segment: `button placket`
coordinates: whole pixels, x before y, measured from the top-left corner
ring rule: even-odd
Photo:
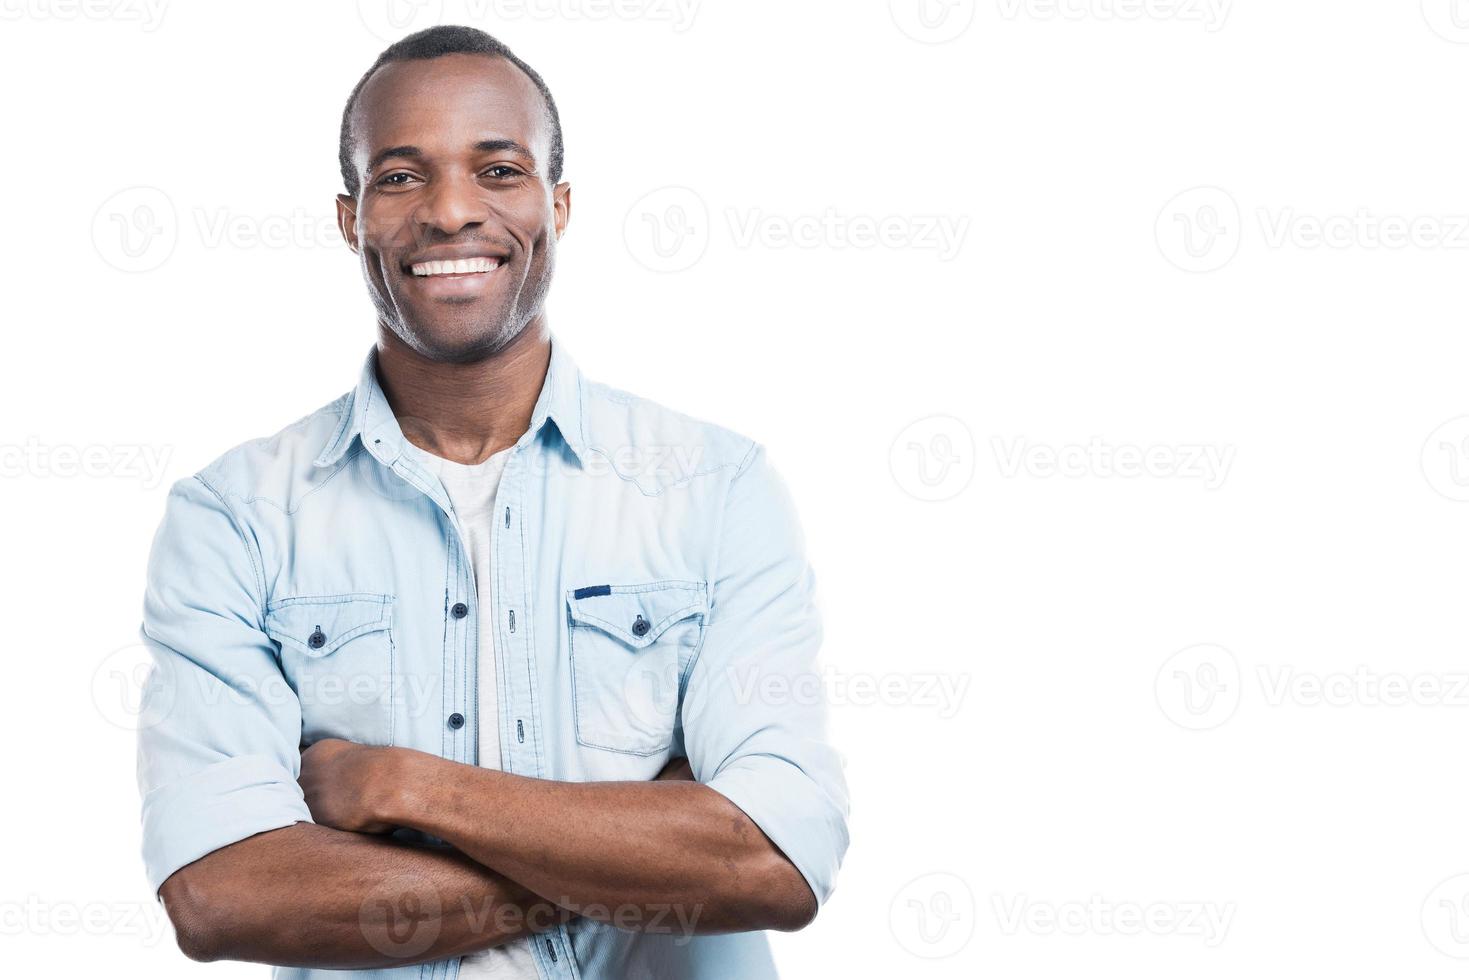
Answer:
[[[462,621],[467,626],[471,606],[461,600],[450,605],[448,611],[453,627],[445,629],[444,690],[444,709],[448,712],[445,723],[448,734],[445,757],[460,762],[469,762],[473,757],[473,746],[458,734],[466,729],[469,710],[478,711],[478,696],[472,685],[473,629],[458,627]],[[474,580],[464,536],[452,508],[443,508],[451,536],[451,564],[448,594],[471,595],[474,588]],[[461,679],[470,682],[461,685]],[[454,710],[466,705],[471,707]]]
[[[495,601],[505,614],[497,616],[494,626],[497,632],[496,656],[502,666],[507,683],[502,695],[507,715],[501,719],[502,731],[510,729],[510,719],[514,719],[513,738],[507,739],[506,752],[507,770],[523,775],[538,775],[539,764],[530,705],[535,701],[530,687],[535,667],[528,660],[532,646],[533,616],[518,616],[516,612],[529,610],[526,579],[529,573],[523,546],[523,534],[518,534],[525,518],[523,497],[528,474],[536,471],[526,460],[537,449],[533,443],[514,450],[502,474],[498,501],[503,507],[503,521],[491,527],[491,552],[496,581],[499,585]]]

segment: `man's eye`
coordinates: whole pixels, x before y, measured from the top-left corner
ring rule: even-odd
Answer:
[[[411,175],[405,172],[395,172],[384,176],[377,182],[379,186],[402,186],[412,179]]]
[[[520,176],[521,172],[516,168],[506,165],[494,165],[483,172],[488,176],[503,180],[511,179]]]

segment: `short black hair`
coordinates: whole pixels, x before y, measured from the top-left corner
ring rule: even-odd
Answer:
[[[351,116],[363,88],[369,79],[385,64],[413,60],[427,60],[450,54],[463,53],[481,54],[505,59],[517,67],[532,81],[543,98],[551,126],[551,144],[547,175],[553,185],[561,181],[564,159],[564,148],[558,111],[553,96],[541,76],[500,41],[484,31],[465,26],[441,25],[419,31],[396,42],[384,50],[352,90],[342,116],[339,145],[339,162],[345,187],[350,196],[356,197],[361,186],[352,159],[353,134],[351,128]]]

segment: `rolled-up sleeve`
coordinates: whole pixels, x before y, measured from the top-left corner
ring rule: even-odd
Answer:
[[[174,871],[211,852],[255,834],[311,819],[299,783],[300,703],[283,678],[272,642],[263,630],[263,582],[256,550],[227,503],[201,475],[174,484],[150,555],[141,636],[153,659],[138,718],[138,776],[142,800],[143,853],[148,879],[155,892]]]
[[[685,747],[695,777],[728,798],[752,819],[803,875],[820,905],[829,898],[848,843],[848,798],[840,757],[829,743],[826,731],[826,707],[817,658],[821,637],[820,615],[815,603],[813,574],[805,556],[803,536],[787,489],[757,445],[731,481],[725,505],[709,613],[701,648],[688,674],[681,715]]]

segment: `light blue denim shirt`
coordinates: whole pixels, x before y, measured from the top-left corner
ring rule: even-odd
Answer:
[[[356,389],[271,437],[243,444],[172,488],[150,560],[142,633],[156,661],[140,718],[139,761],[145,865],[155,891],[178,867],[256,833],[312,820],[297,780],[301,747],[326,736],[416,749],[476,765],[479,722],[499,723],[504,771],[561,781],[651,780],[672,755],[687,755],[695,777],[740,807],[800,870],[821,904],[828,898],[848,842],[846,789],[839,758],[827,742],[816,660],[821,630],[798,521],[783,484],[752,440],[586,379],[553,340],[550,366],[529,427],[511,450],[498,490],[491,535],[493,580],[479,603],[458,520],[438,479],[414,461],[368,357]],[[776,975],[764,933],[687,937],[671,917],[664,933],[627,932],[583,918],[537,936],[532,944],[543,978],[758,978]],[[454,958],[420,966],[351,973],[277,968],[276,977],[456,977],[460,962]],[[498,712],[477,700],[477,629],[495,630]]]

